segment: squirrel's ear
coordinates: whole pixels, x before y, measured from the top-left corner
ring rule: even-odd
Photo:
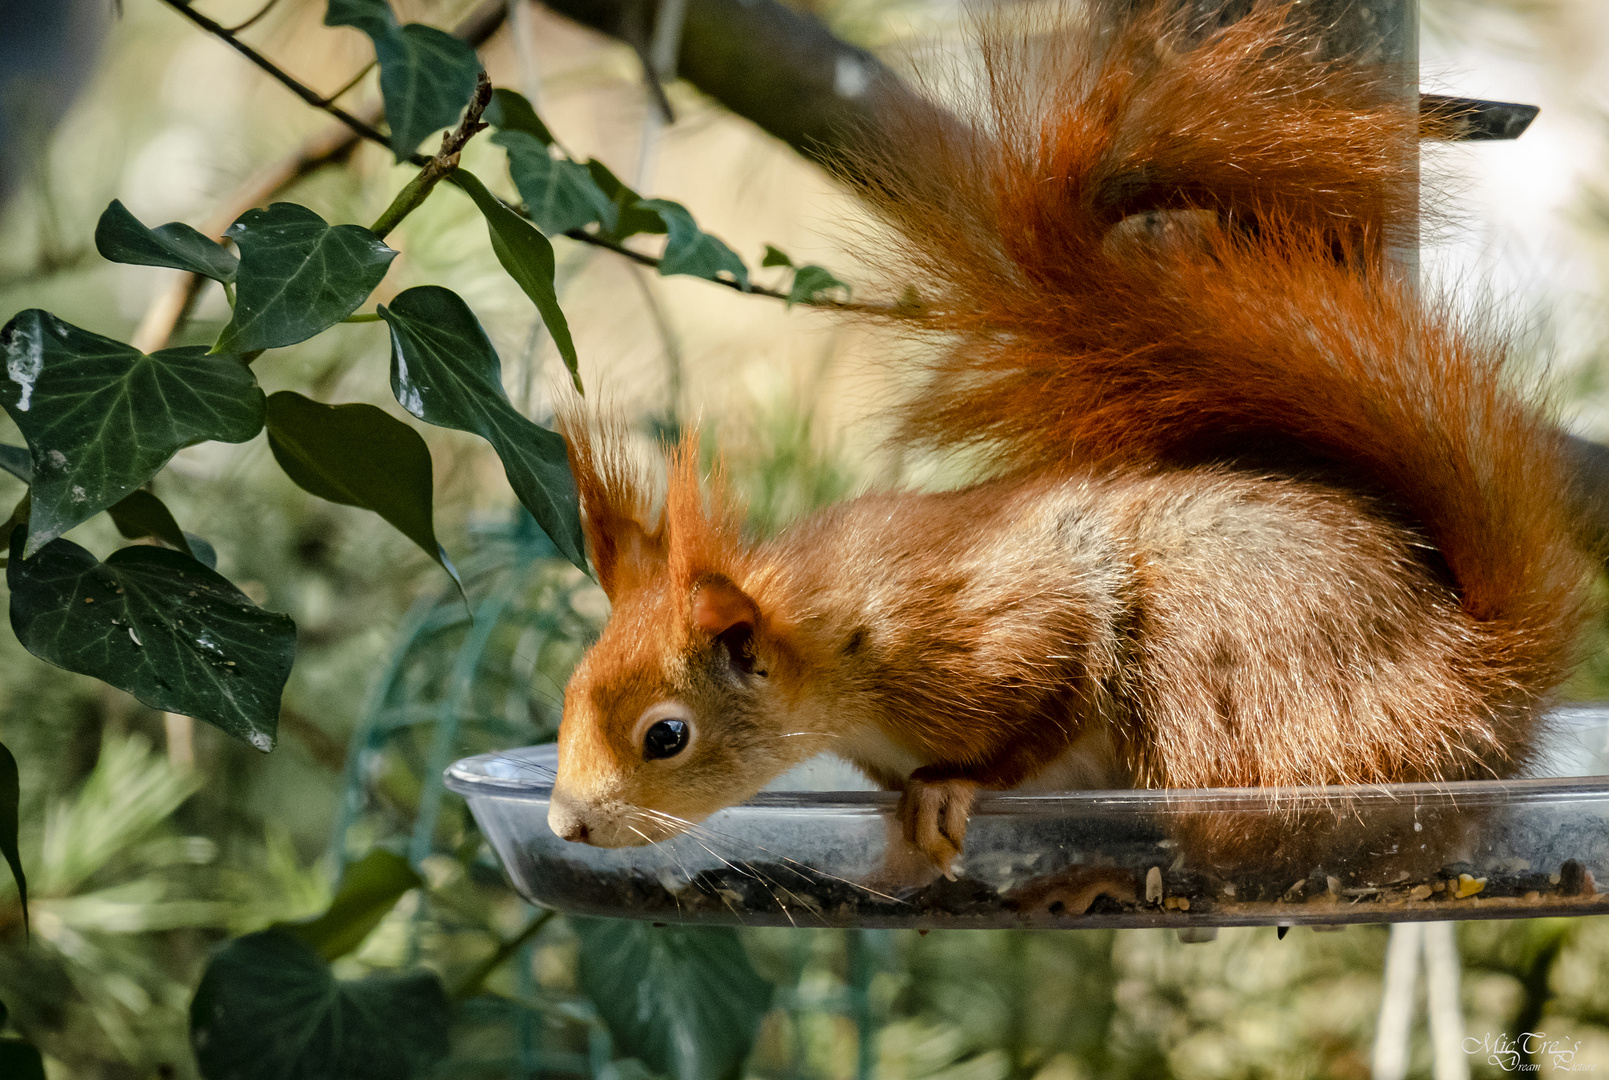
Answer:
[[[650,519],[651,485],[632,465],[624,449],[626,435],[624,425],[589,422],[575,410],[561,410],[558,425],[567,442],[569,460],[577,486],[584,529],[592,561],[604,592],[613,600],[665,574],[668,556],[663,523],[645,524]]]
[[[746,627],[751,634],[758,621],[759,613],[756,603],[734,583],[723,575],[712,574],[701,578],[694,587],[691,606],[692,620],[697,627],[714,637],[720,637],[739,627]]]
[[[690,605],[693,623],[715,642],[725,646],[729,661],[734,672],[744,676],[756,674],[757,658],[753,644],[760,614],[757,605],[742,589],[724,575],[710,574],[700,579],[694,587]]]

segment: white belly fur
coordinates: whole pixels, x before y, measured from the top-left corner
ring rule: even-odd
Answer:
[[[1120,765],[1109,727],[1104,724],[1090,724],[1085,732],[1061,755],[1039,772],[1012,790],[1035,793],[1072,790],[1109,790],[1133,787],[1133,777]]]
[[[1120,765],[1109,727],[1104,724],[1093,724],[1059,756],[1030,778],[1012,790],[1033,793],[1072,790],[1113,790],[1133,787],[1133,777]],[[890,740],[879,730],[868,725],[868,729],[842,751],[849,759],[885,775],[905,777],[928,762]]]

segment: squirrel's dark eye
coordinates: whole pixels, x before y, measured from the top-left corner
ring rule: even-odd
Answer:
[[[647,760],[652,760],[672,757],[679,753],[688,743],[688,726],[684,721],[675,719],[659,720],[649,727],[644,738],[644,755]]]

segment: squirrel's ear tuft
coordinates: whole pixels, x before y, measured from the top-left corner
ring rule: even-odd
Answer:
[[[570,464],[578,489],[585,535],[599,582],[612,601],[664,575],[668,559],[664,525],[651,510],[651,484],[630,461],[625,449],[626,431],[622,423],[591,420],[575,409],[560,409],[558,427],[566,440]]]
[[[749,557],[749,547],[742,537],[741,510],[729,491],[718,465],[707,478],[700,477],[700,456],[698,433],[689,431],[667,456],[666,526],[670,580],[682,596],[692,598],[706,582],[719,578],[740,596],[744,596],[732,582],[743,577],[743,569]],[[743,597],[752,609],[753,602]]]

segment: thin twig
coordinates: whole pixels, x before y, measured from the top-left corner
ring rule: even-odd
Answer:
[[[344,85],[339,89],[325,98],[326,103],[332,103],[338,100],[359,84],[367,74],[375,68],[378,62],[377,60],[370,60]]]
[[[462,149],[474,135],[488,126],[481,121],[482,112],[492,99],[492,87],[485,70],[478,72],[475,92],[458,127],[443,135],[440,150],[400,192],[372,226],[370,230],[382,239],[426,199],[435,185],[456,170]]]
[[[533,917],[516,937],[500,944],[495,952],[475,968],[452,989],[451,998],[462,1000],[478,993],[487,978],[522,947],[536,936],[557,912],[550,910],[544,910]]]
[[[265,4],[254,14],[242,22],[228,29],[229,34],[237,34],[247,29],[256,23],[269,13],[277,4],[280,0],[266,0]]]

